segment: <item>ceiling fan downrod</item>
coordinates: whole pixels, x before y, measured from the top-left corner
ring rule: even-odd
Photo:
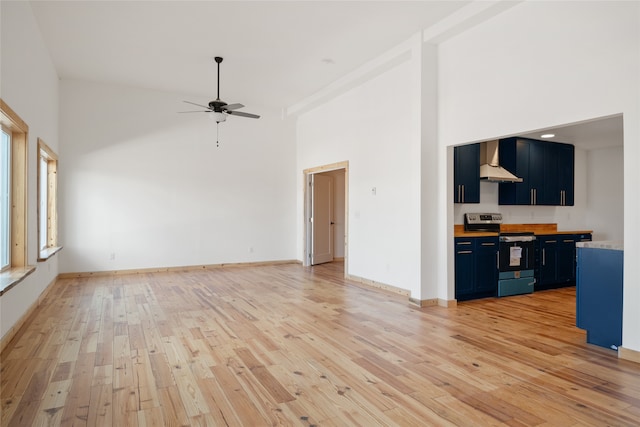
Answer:
[[[220,64],[223,60],[223,58],[221,57],[216,57],[214,58],[217,65],[217,101],[220,101]]]

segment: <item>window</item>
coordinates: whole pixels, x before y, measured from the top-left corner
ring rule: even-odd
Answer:
[[[46,248],[48,244],[47,228],[47,205],[48,193],[47,189],[48,185],[47,170],[48,163],[46,158],[41,151],[39,156],[38,171],[38,196],[39,202],[38,211],[39,221],[38,225],[39,243],[39,250],[41,251]]]
[[[10,233],[11,227],[10,215],[11,197],[11,166],[11,135],[3,128],[1,129],[0,162],[0,255],[0,272],[8,269],[11,265],[10,251],[11,243]]]
[[[40,139],[38,140],[38,226],[39,260],[44,260],[54,253],[57,248],[57,198],[56,194],[57,186],[57,155]]]
[[[0,203],[1,212],[0,221],[0,259],[2,263],[2,275],[0,275],[0,293],[14,282],[30,272],[27,255],[27,177],[28,125],[0,98],[0,113],[1,141],[0,152],[1,156],[0,183],[0,194],[2,199]]]

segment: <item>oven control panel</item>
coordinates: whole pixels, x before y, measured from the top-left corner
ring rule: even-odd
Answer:
[[[471,224],[502,224],[502,215],[499,213],[466,213],[465,215],[466,223]]]

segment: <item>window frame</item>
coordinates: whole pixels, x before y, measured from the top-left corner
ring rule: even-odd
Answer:
[[[38,226],[38,261],[42,261],[47,259],[59,250],[58,241],[57,190],[57,182],[58,156],[42,139],[38,138],[37,163],[37,196],[38,202],[37,206]],[[42,184],[46,176],[46,194],[43,195]],[[42,171],[44,163],[46,166],[46,170]],[[43,226],[46,220],[46,227]],[[42,199],[46,196],[46,200]]]
[[[12,146],[11,142],[12,138],[12,134],[10,130],[0,123],[0,130],[2,134],[6,134],[8,137],[8,154],[7,158],[8,162],[7,168],[8,174],[8,183],[7,206],[7,235],[2,235],[4,239],[6,236],[7,264],[0,263],[0,273],[11,268],[11,223],[12,225],[11,216],[11,202],[12,184],[11,173],[12,169],[11,164],[11,154]],[[4,246],[6,242],[1,242],[2,246]],[[0,262],[2,262],[1,258]]]
[[[29,127],[0,97],[0,123],[11,135],[11,198],[10,219],[11,223],[10,238],[11,242],[10,249],[10,267],[4,271],[0,272],[0,296],[21,281],[35,270],[34,266],[28,266],[28,150],[28,137]]]

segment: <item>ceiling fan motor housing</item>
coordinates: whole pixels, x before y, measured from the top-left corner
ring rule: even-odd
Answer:
[[[227,104],[226,102],[218,100],[216,100],[209,102],[209,104],[208,104],[211,109],[216,112],[222,112],[222,107],[226,106]]]

